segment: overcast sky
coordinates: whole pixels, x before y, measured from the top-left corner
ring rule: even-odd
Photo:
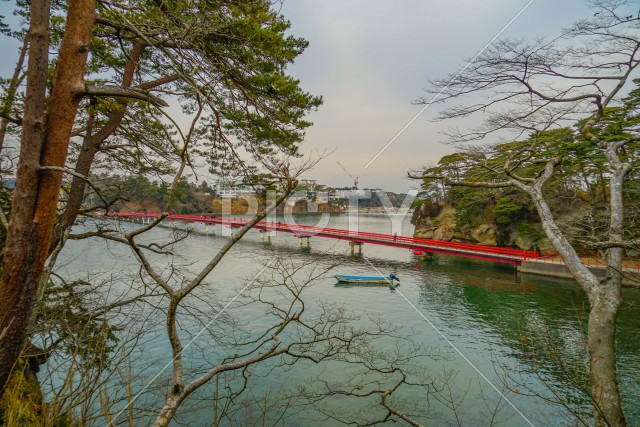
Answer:
[[[436,163],[441,156],[451,152],[453,148],[442,143],[441,132],[455,123],[433,123],[435,109],[429,108],[365,171],[365,166],[423,107],[411,103],[423,93],[429,79],[442,78],[462,66],[491,40],[530,0],[394,0],[285,0],[282,12],[292,23],[292,33],[306,38],[311,45],[291,68],[291,73],[300,79],[305,89],[324,96],[324,105],[310,117],[315,124],[307,133],[305,149],[336,150],[308,176],[334,186],[348,186],[350,179],[335,162],[341,162],[351,174],[360,178],[360,187],[379,187],[390,190],[405,190],[417,184],[405,180],[407,170],[426,164]],[[576,20],[589,14],[583,0],[535,0],[504,33],[501,37],[531,37],[553,35]]]
[[[306,176],[328,185],[340,187],[350,185],[352,179],[337,165],[338,160],[354,176],[359,176],[360,188],[381,188],[393,191],[404,191],[417,185],[405,179],[407,170],[421,165],[436,163],[441,156],[451,152],[454,148],[442,144],[441,132],[455,123],[433,123],[435,109],[429,108],[365,171],[365,166],[423,107],[411,103],[423,93],[429,79],[441,78],[461,67],[503,29],[530,1],[526,0],[285,0],[280,12],[292,22],[291,33],[306,38],[311,45],[289,70],[307,91],[324,96],[324,105],[309,117],[316,124],[309,129],[303,151],[326,150],[332,153]],[[589,16],[583,0],[535,0],[504,33],[502,37],[531,37],[553,35],[579,18]],[[3,37],[0,49],[2,75],[9,75],[15,63],[15,43]],[[10,15],[14,2],[0,2],[0,15]]]

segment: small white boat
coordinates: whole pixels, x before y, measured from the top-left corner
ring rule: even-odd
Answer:
[[[349,283],[357,283],[380,284],[384,284],[393,285],[394,280],[399,280],[395,274],[393,274],[386,276],[372,276],[350,275],[337,275],[333,276],[340,282]]]

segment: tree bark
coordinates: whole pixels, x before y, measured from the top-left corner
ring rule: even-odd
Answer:
[[[180,395],[175,395],[172,393],[166,400],[164,405],[157,417],[154,423],[154,427],[165,427],[169,425],[175,414],[178,408],[184,399],[184,396]]]
[[[527,190],[538,212],[543,230],[546,236],[561,256],[565,264],[574,278],[585,291],[589,295],[599,284],[598,278],[585,266],[576,250],[564,235],[558,226],[547,202],[545,199],[541,189],[535,188]]]
[[[631,164],[620,161],[615,144],[605,149],[611,173],[609,206],[610,210],[609,241],[619,245],[608,248],[606,256],[607,276],[589,296],[591,306],[588,330],[588,347],[590,366],[591,393],[595,403],[594,425],[598,427],[609,426],[626,426],[626,420],[623,412],[617,376],[615,348],[616,322],[621,301],[622,263],[624,255],[624,208],[623,183],[631,168]]]
[[[602,283],[600,288],[590,296],[590,308],[587,343],[589,357],[591,388],[591,394],[595,405],[594,422],[594,427],[615,426],[626,426],[626,422],[622,408],[617,376],[615,349],[616,321],[621,301],[619,284],[614,280],[607,278]]]
[[[97,86],[87,85],[85,89],[85,93],[90,96],[114,97],[119,98],[127,98],[136,99],[148,102],[160,107],[168,107],[169,105],[163,100],[155,96],[140,88],[133,88],[110,85]]]
[[[39,156],[45,135],[45,109],[49,40],[49,9],[50,5],[48,0],[33,0],[31,6],[31,19],[29,33],[29,53],[27,83],[19,162],[16,173],[17,177],[5,250],[0,291],[0,327],[0,396],[3,394],[10,374],[21,350],[29,317],[30,308],[34,302],[36,281],[25,283],[23,264],[31,263],[34,255],[31,239],[31,225],[27,219],[31,217],[35,206],[35,192],[38,174]],[[23,258],[21,263],[7,262],[14,258]]]
[[[103,142],[116,131],[125,115],[127,103],[122,101],[122,109],[112,111],[104,125],[95,133],[91,130],[84,139],[75,167],[75,172],[82,176],[88,177],[90,172],[93,161]],[[66,207],[55,229],[50,248],[51,253],[66,230],[72,226],[76,219],[84,199],[86,184],[84,179],[74,176],[72,180]],[[122,84],[123,89],[129,87],[132,83],[136,66],[144,50],[144,44],[136,43],[130,53],[124,69]]]
[[[613,264],[621,264],[621,248],[610,248],[607,263],[607,277],[601,281],[585,266],[575,250],[558,227],[540,190],[534,189],[530,194],[537,208],[545,234],[556,248],[579,285],[586,291],[590,304],[587,343],[589,362],[589,372],[591,383],[591,396],[595,408],[594,419],[594,427],[613,426],[626,426],[626,422],[622,409],[617,376],[615,348],[616,321],[621,301],[621,273]],[[612,212],[613,224],[619,216]],[[611,229],[614,238],[618,235]]]
[[[18,170],[3,264],[3,273],[0,291],[0,311],[3,315],[0,324],[0,330],[6,332],[0,343],[0,391],[4,392],[10,373],[26,339],[28,326],[39,282],[48,255],[62,177],[62,172],[50,170],[40,170],[40,166],[64,166],[77,109],[85,86],[83,78],[85,72],[91,34],[95,18],[95,0],[70,0],[66,25],[59,52],[50,100],[46,103],[46,92],[49,38],[49,2],[45,0],[34,0],[31,6],[30,51],[27,84],[27,96]],[[45,104],[48,109],[45,117]]]
[[[102,143],[116,131],[125,115],[128,102],[121,101],[122,108],[111,112],[105,124],[96,132],[91,130],[84,139],[75,167],[75,174],[72,180],[65,209],[55,227],[50,247],[50,254],[55,249],[66,230],[73,225],[80,211],[85,193],[86,181],[79,176],[89,177],[92,165],[96,155],[100,150]],[[121,88],[129,88],[133,81],[133,77],[139,60],[146,46],[143,42],[138,41],[134,44],[124,68],[123,77]],[[138,88],[142,90],[149,90],[174,81],[178,79],[178,74],[173,74],[143,83]]]

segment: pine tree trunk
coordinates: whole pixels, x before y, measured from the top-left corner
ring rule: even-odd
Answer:
[[[84,138],[83,143],[76,162],[75,172],[83,176],[89,176],[94,159],[100,148],[101,144],[115,132],[125,115],[128,102],[124,101],[120,109],[114,109],[109,115],[107,122],[95,134],[92,129],[88,130],[88,135]],[[54,250],[65,231],[73,225],[80,211],[84,199],[86,184],[85,179],[73,176],[65,209],[55,229],[50,248],[50,253]],[[144,43],[135,43],[130,53],[124,69],[122,87],[126,88],[131,87],[137,64],[144,50]]]
[[[16,173],[17,178],[14,193],[7,240],[4,249],[3,275],[0,287],[0,352],[0,397],[4,392],[8,379],[22,348],[31,309],[35,298],[37,282],[33,280],[27,281],[24,266],[32,263],[34,256],[30,221],[35,205],[40,151],[45,137],[45,115],[49,38],[49,11],[50,5],[48,0],[33,0],[31,4],[31,19],[29,33],[29,53],[27,83],[19,161]]]
[[[47,257],[57,208],[62,173],[41,169],[41,166],[63,167],[66,160],[69,142],[78,106],[85,88],[83,77],[85,71],[92,29],[95,19],[95,0],[70,0],[68,7],[68,15],[64,34],[61,42],[51,96],[47,102],[46,95],[49,37],[49,2],[45,0],[33,0],[31,6],[30,51],[27,84],[27,94],[19,161],[7,240],[4,251],[3,273],[0,290],[0,393],[4,391],[9,376],[25,341],[37,290]],[[45,116],[45,104],[48,110]]]

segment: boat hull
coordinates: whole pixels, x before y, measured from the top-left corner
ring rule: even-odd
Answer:
[[[389,276],[363,276],[341,275],[335,275],[334,277],[340,282],[347,283],[370,284],[386,284],[388,285],[393,284],[393,279]]]

